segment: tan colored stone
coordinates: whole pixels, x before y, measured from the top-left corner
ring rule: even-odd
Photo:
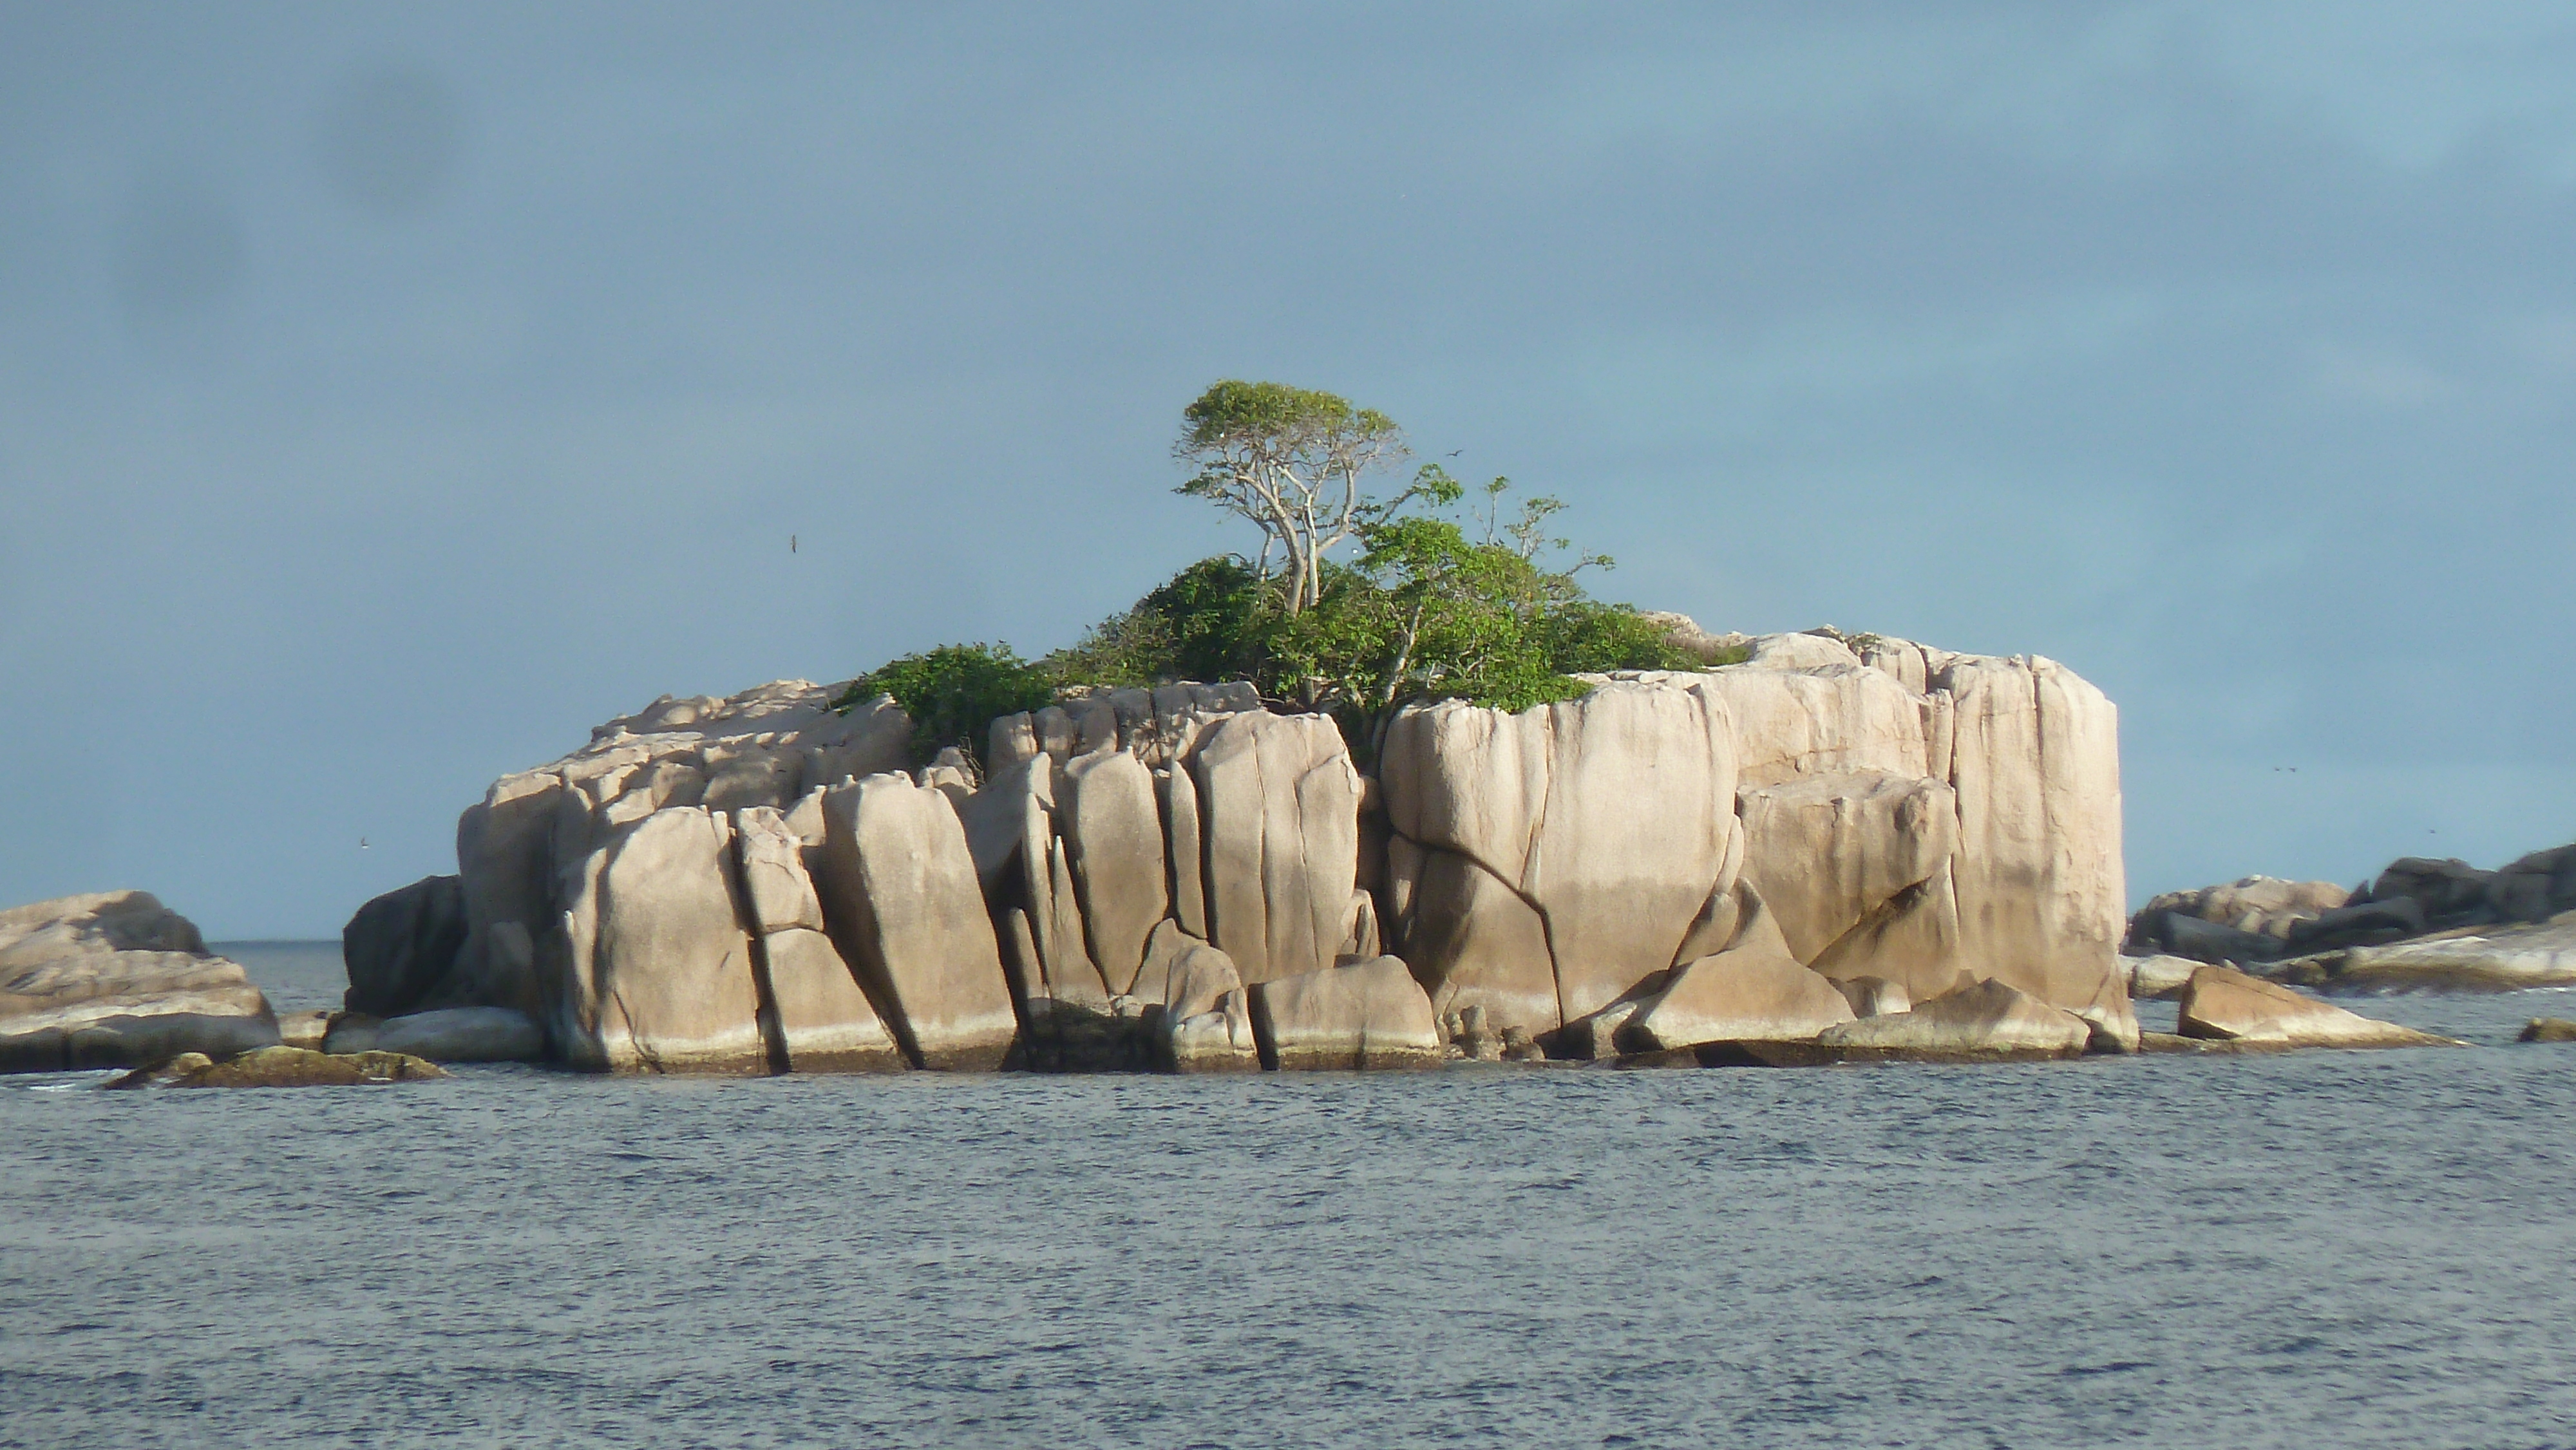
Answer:
[[[765,935],[760,944],[775,1014],[777,1041],[788,1070],[799,1073],[896,1072],[907,1066],[904,1056],[829,937],[821,931],[793,928]]]
[[[1951,782],[1958,794],[1961,845],[1953,864],[1963,959],[1976,970],[2085,1017],[2112,1039],[2135,1045],[2137,1030],[2117,952],[2125,925],[2116,711],[2100,691],[2049,659],[1958,657],[1933,680],[1954,698],[1955,736]]]
[[[1255,983],[1250,988],[1251,1014],[1264,1065],[1279,1070],[1352,1070],[1436,1066],[1443,1058],[1438,1020],[1426,996],[1398,958],[1385,958]]]
[[[1866,770],[1908,779],[1928,776],[1923,714],[1919,698],[1886,673],[1851,663],[1830,668],[1792,671],[1747,664],[1717,670],[1704,676],[1730,723],[1736,760],[1737,790],[1753,790],[1806,776]]]
[[[337,1014],[324,1039],[315,1049],[335,1056],[375,1052],[396,1053],[439,1063],[538,1061],[544,1056],[545,1040],[537,1022],[506,1007],[441,1008],[382,1020],[351,1014]]]
[[[1735,941],[1724,950],[1679,967],[1668,986],[1631,1019],[1620,1036],[1637,1050],[1671,1049],[1718,1041],[1785,1041],[1810,1039],[1829,1026],[1853,1020],[1853,1009],[1831,982],[1804,967],[1789,950],[1775,916],[1751,884],[1739,885],[1741,926]]]
[[[1563,1020],[1544,920],[1522,897],[1465,856],[1446,850],[1390,850],[1390,867],[1398,895],[1412,903],[1412,914],[1404,925],[1402,952],[1431,990],[1432,1001],[1442,1014],[1480,1006],[1495,1023],[1522,1025],[1535,1035],[1556,1030]]]
[[[2197,968],[2178,996],[2178,1033],[2187,1037],[2288,1047],[2392,1047],[2456,1045],[2452,1040],[2365,1017],[2227,967],[2206,964]]]
[[[947,795],[886,772],[831,790],[825,802],[827,841],[819,893],[833,941],[889,1017],[886,1023],[914,1066],[956,1070],[992,1070],[1000,1065],[1017,1035],[1017,1020],[963,828]]]
[[[1159,1055],[1165,1067],[1183,1073],[1257,1070],[1259,1066],[1257,1043],[1250,1019],[1247,995],[1232,962],[1224,953],[1167,921],[1155,928],[1144,974],[1152,977],[1152,999],[1163,1005],[1164,1044]],[[1149,984],[1139,981],[1140,998]]]
[[[1204,940],[1208,935],[1200,808],[1195,785],[1188,769],[1177,764],[1158,773],[1157,784],[1164,817],[1168,863],[1171,874],[1174,918],[1183,930]]]
[[[1625,994],[1646,975],[1667,969],[1707,899],[1723,863],[1736,786],[1731,733],[1702,687],[1618,683],[1601,686],[1582,698],[1550,706],[1548,796],[1521,892],[1544,912],[1563,1016],[1580,1017]]]
[[[2067,1057],[2081,1054],[2092,1040],[2092,1027],[2083,1019],[2000,982],[1989,979],[1915,1006],[1909,1013],[1864,1018],[1824,1029],[1815,1038],[1819,1048],[1931,1059],[1993,1057]]]
[[[1944,861],[1930,879],[1897,892],[1817,954],[1811,965],[1819,973],[1837,981],[1862,977],[1879,978],[1897,984],[1910,1001],[1927,1001],[1958,987],[1964,970],[1951,861]]]
[[[1146,937],[1168,912],[1166,847],[1152,772],[1135,755],[1113,749],[1076,759],[1066,767],[1058,812],[1092,958],[1112,995],[1130,993],[1143,964]]]
[[[565,916],[572,986],[557,1002],[549,1036],[576,1065],[619,1072],[766,1072],[769,1059],[760,1028],[749,938],[742,928],[731,885],[731,832],[725,820],[696,805],[659,810],[589,853]]]
[[[1789,951],[1801,962],[1814,963],[1826,948],[1903,889],[1928,880],[1946,864],[1958,845],[1956,794],[1943,782],[1870,770],[1817,773],[1741,792],[1736,803],[1746,836],[1744,874],[1771,907]]]
[[[1248,983],[1328,966],[1345,929],[1344,913],[1356,887],[1360,780],[1331,718],[1318,715],[1286,716],[1251,712],[1226,716],[1205,733],[1189,762],[1201,811],[1209,938],[1229,954]]]
[[[449,1075],[433,1064],[401,1053],[373,1051],[334,1055],[279,1045],[256,1049],[168,1080],[166,1086],[190,1088],[246,1088],[364,1085],[442,1078]]]
[[[0,912],[0,1071],[49,1071],[155,1063],[192,1050],[220,1056],[277,1044],[279,1027],[264,996],[237,963],[206,953],[198,929],[145,892],[126,891],[57,898]]]
[[[1895,1015],[1910,1011],[1912,1006],[1910,995],[1902,984],[1872,976],[1860,976],[1833,982],[1850,1006],[1855,1018]]]

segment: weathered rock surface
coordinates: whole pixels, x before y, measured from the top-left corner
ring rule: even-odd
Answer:
[[[1802,965],[1786,944],[1778,921],[1751,885],[1740,884],[1742,926],[1730,947],[1677,968],[1669,985],[1632,1017],[1617,1035],[1618,1045],[1626,1051],[1652,1051],[1719,1041],[1783,1041],[1812,1039],[1829,1026],[1854,1020],[1853,1008],[1835,984]]]
[[[1509,715],[1450,702],[1404,710],[1389,727],[1381,756],[1390,835],[1384,897],[1393,948],[1412,963],[1442,1012],[1480,1005],[1500,1023],[1599,1036],[1603,1009],[1644,994],[1647,979],[1723,947],[1739,875],[1773,908],[1788,955],[1827,980],[1882,979],[1919,1003],[1949,992],[1965,973],[1995,978],[2088,1019],[2105,1046],[2134,1046],[2137,1029],[2116,947],[2123,927],[2115,712],[2099,692],[2049,660],[1955,656],[1899,641],[1867,640],[1865,657],[1836,636],[1812,635],[1748,641],[1749,662],[1694,674],[1616,674],[1582,700]]]
[[[342,930],[343,958],[350,984],[344,998],[345,1010],[377,1017],[388,1017],[477,1001],[477,983],[457,978],[458,959],[467,938],[465,895],[458,876],[433,876],[368,901]]]
[[[276,1020],[264,996],[239,965],[208,953],[198,929],[146,892],[123,891],[54,899],[0,911],[0,1071],[47,1071],[153,1063],[190,1051],[225,1056],[280,1042]]]
[[[734,812],[737,863],[752,930],[753,966],[770,1066],[775,1070],[805,1072],[895,1071],[907,1066],[901,1050],[827,932],[821,902],[804,861],[804,843],[784,812],[757,805]]]
[[[2505,991],[2576,984],[2576,913],[2569,913],[2544,924],[2465,929],[2387,945],[2354,949],[2313,959],[2314,974],[2301,973],[2301,983],[2338,991],[2440,990],[2457,991]]]
[[[276,1015],[281,1045],[311,1050],[322,1050],[333,1022],[343,1014],[327,1009],[312,1009]]]
[[[1253,984],[1250,990],[1251,1015],[1263,1065],[1278,1070],[1359,1070],[1437,1066],[1443,1059],[1439,1022],[1426,995],[1399,958],[1381,958]]]
[[[724,816],[695,805],[655,809],[575,860],[562,925],[565,974],[550,985],[548,1036],[574,1065],[615,1071],[757,1073],[769,1070],[750,947],[731,885],[732,832]],[[575,832],[592,823],[584,812],[570,821]]]
[[[1826,1028],[1817,1035],[1816,1045],[1851,1058],[1881,1057],[1931,1060],[2071,1057],[2083,1053],[2095,1035],[2089,1022],[1997,980],[1985,980],[1920,1004],[1907,1013],[1867,1018]]]
[[[1623,1030],[1663,1041],[1710,1031],[1808,1032],[1866,1002],[1880,1017],[1987,976],[2087,1018],[2097,1045],[2135,1043],[2120,935],[2115,717],[2098,692],[2047,660],[1964,657],[1871,636],[1702,637],[1716,669],[1605,676],[1584,697],[1511,714],[1448,701],[1401,710],[1378,745],[1379,778],[1363,778],[1330,718],[1272,714],[1242,685],[1095,691],[990,725],[987,778],[955,751],[913,777],[898,773],[910,726],[886,699],[835,715],[826,688],[786,681],[725,700],[660,701],[554,765],[502,779],[459,824],[459,873],[372,902],[350,926],[353,1003],[517,1008],[541,1021],[551,1054],[583,1066],[631,1070],[839,1070],[890,1065],[1080,1069],[1242,1065],[1267,981],[1299,981],[1281,1000],[1324,991],[1342,962],[1400,957],[1427,1006],[1426,1049],[1487,1057],[1607,1050]],[[1370,1054],[1328,1034],[1323,1059]]]
[[[2232,883],[2158,895],[2129,919],[2124,950],[2137,956],[2172,954],[2195,960],[2268,960],[2281,954],[2295,926],[2346,905],[2348,892],[2333,883],[2292,881],[2252,875]],[[2248,937],[2268,937],[2268,942],[2247,942]],[[2205,950],[2234,956],[2200,956]]]
[[[318,1050],[334,1055],[381,1052],[405,1055],[439,1063],[538,1061],[544,1054],[544,1034],[531,1018],[506,1008],[445,1008],[381,1020],[346,1014],[333,1023]]]
[[[2203,963],[2186,957],[2158,954],[2140,957],[2125,957],[2122,964],[2128,972],[2132,999],[2165,999],[2177,994]]]
[[[882,773],[828,790],[823,805],[826,845],[817,885],[830,934],[914,1067],[985,1072],[1000,1067],[1018,1034],[1018,1022],[967,838],[949,795],[894,773]]]
[[[2178,1031],[2181,1036],[2277,1047],[2390,1047],[2456,1045],[2452,1040],[2360,1016],[2291,989],[2224,966],[2204,965],[2195,972],[2178,997]]]
[[[2558,1018],[2535,1018],[2530,1020],[2518,1035],[2517,1041],[2525,1043],[2565,1043],[2576,1042],[2576,1021]]]
[[[279,1045],[260,1048],[182,1073],[157,1076],[147,1073],[132,1074],[109,1085],[116,1087],[147,1085],[131,1079],[142,1077],[152,1085],[180,1088],[245,1088],[370,1085],[448,1077],[437,1065],[399,1052],[369,1051],[347,1054],[328,1054]]]

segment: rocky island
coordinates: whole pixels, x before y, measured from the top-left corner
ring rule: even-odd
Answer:
[[[1709,635],[1690,619],[1591,600],[1546,533],[1559,501],[1531,497],[1508,519],[1502,478],[1482,488],[1481,541],[1449,511],[1469,492],[1435,463],[1391,499],[1365,495],[1358,480],[1406,453],[1392,421],[1325,393],[1226,380],[1186,408],[1175,456],[1197,472],[1179,488],[1257,527],[1261,554],[1204,559],[1036,665],[992,645],[945,645],[834,686],[781,680],[723,698],[658,699],[552,763],[501,777],[459,820],[456,868],[366,903],[345,928],[346,1010],[279,1025],[247,981],[147,897],[69,899],[1,916],[0,1063],[70,1067],[272,1047],[456,1061],[533,1060],[608,1072],[1224,1071],[1422,1067],[1453,1060],[1643,1064],[2048,1058],[2140,1048],[2123,942],[2274,940],[2158,900],[2151,929],[2124,920],[2117,712],[2097,688],[2047,658],[1975,656],[1868,634]],[[2205,1041],[2400,1042],[2267,982],[2209,975],[2237,958],[2205,952],[2181,1028]],[[2510,899],[2557,900],[2554,875]]]

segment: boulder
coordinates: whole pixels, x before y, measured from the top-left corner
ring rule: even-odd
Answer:
[[[2130,979],[2130,993],[2133,999],[2160,999],[2176,995],[2203,963],[2189,958],[2159,954],[2122,959]]]
[[[457,876],[432,876],[373,899],[361,906],[342,930],[343,958],[349,981],[344,1000],[346,1010],[379,1018],[470,1002],[476,996],[473,982],[458,979],[456,970],[468,931],[464,891]]]
[[[1275,1070],[1386,1069],[1436,1066],[1444,1059],[1439,1024],[1427,997],[1399,958],[1382,958],[1256,983],[1250,987],[1250,1012],[1263,1066]]]
[[[826,845],[817,889],[830,936],[859,978],[913,1067],[985,1072],[1000,1067],[1017,1037],[1017,1018],[963,828],[949,796],[896,773],[881,773],[828,791],[824,803]]]
[[[1957,657],[1936,672],[1930,683],[1951,696],[1947,778],[1958,794],[1960,848],[1953,862],[1963,966],[2087,1019],[2107,1042],[2135,1046],[2138,1030],[2116,951],[2125,926],[2116,710],[2100,691],[2053,661],[2035,657],[2004,659]]]
[[[2487,890],[2495,873],[2479,870],[2456,858],[2442,859],[2408,857],[2396,860],[2383,870],[2356,901],[2387,903],[2405,898],[2416,902],[2428,923],[2443,927],[2461,924],[2480,924],[2493,919]]]
[[[1644,977],[1670,968],[1711,898],[1733,884],[1727,872],[1741,852],[1734,823],[1734,747],[1722,704],[1704,676],[1606,681],[1580,699],[1509,714],[1452,701],[1406,709],[1390,725],[1380,758],[1391,833],[1388,870],[1399,950],[1418,961],[1446,1011],[1480,1004],[1499,1021],[1541,1034],[1626,996]]]
[[[344,1014],[328,1009],[313,1009],[276,1015],[281,1045],[311,1050],[324,1050],[324,1043],[336,1019]]]
[[[2517,1041],[2524,1043],[2565,1043],[2576,1042],[2576,1021],[2557,1018],[2535,1018],[2530,1020],[2518,1035]]]
[[[162,1081],[159,1085],[183,1088],[251,1088],[368,1085],[442,1078],[449,1075],[432,1063],[397,1052],[369,1051],[347,1054],[328,1054],[279,1045],[256,1049]],[[129,1085],[122,1079],[115,1086]]]
[[[1167,921],[1155,928],[1143,973],[1155,980],[1138,984],[1140,996],[1149,990],[1163,1010],[1152,1020],[1160,1024],[1158,1066],[1181,1073],[1249,1071],[1260,1068],[1257,1038],[1252,1026],[1247,992],[1227,954]]]
[[[545,1043],[541,1028],[526,1015],[504,1008],[470,1007],[441,1009],[380,1020],[346,1014],[333,1024],[320,1050],[333,1056],[376,1051],[399,1054],[441,1063],[536,1061],[543,1056]]]
[[[2427,930],[2427,920],[2420,904],[2411,898],[2401,897],[2387,901],[2362,903],[2330,909],[2291,924],[2286,935],[2290,949],[2297,953],[2342,946],[2374,945],[2414,937]]]
[[[659,809],[622,828],[609,826],[576,867],[562,928],[567,969],[554,983],[547,1032],[558,1049],[577,1067],[623,1072],[766,1073],[770,1067],[749,940],[734,897],[731,828],[724,816],[691,804]],[[567,821],[565,834],[586,833],[599,823],[594,813],[576,812]]]
[[[2162,936],[2167,954],[2205,963],[2269,962],[2280,957],[2286,946],[2281,939],[2191,917],[2178,915],[2165,920]]]
[[[663,697],[641,711],[594,728],[589,745],[549,765],[503,777],[459,820],[457,850],[467,934],[437,1005],[511,1006],[549,1022],[587,1020],[591,941],[574,942],[565,914],[580,908],[600,853],[620,833],[663,808],[703,807],[718,815],[754,806],[794,808],[820,788],[856,775],[898,767],[907,759],[912,723],[884,696],[833,709],[843,687],[794,680],[773,682],[725,699]],[[576,1060],[605,1065],[582,1041],[569,1039],[556,1045]]]
[[[1958,844],[1958,814],[1955,792],[1943,782],[1866,769],[1809,775],[1740,792],[1736,806],[1746,835],[1744,874],[1768,902],[1789,951],[1801,963],[1813,963],[1835,942],[1899,892],[1930,879],[1947,865]]]
[[[209,954],[195,926],[142,891],[124,891],[61,898],[0,911],[0,1071],[50,1071],[156,1063],[190,1051],[225,1056],[279,1043],[278,1024],[264,996],[238,964]]]
[[[2576,843],[2526,855],[2496,872],[2486,885],[2486,902],[2500,921],[2541,923],[2559,913],[2576,909]]]
[[[1832,982],[1804,967],[1785,944],[1782,929],[1750,883],[1738,885],[1743,902],[1740,933],[1730,947],[1677,968],[1668,986],[1630,1019],[1617,1038],[1625,1051],[1654,1051],[1720,1041],[1786,1041],[1811,1039],[1827,1027],[1854,1020],[1854,1009]]]
[[[2197,970],[2178,996],[2178,1034],[2186,1037],[2280,1047],[2391,1047],[2457,1045],[2454,1041],[2361,1016],[2306,996],[2286,986],[2261,980],[2224,966],[2206,965]]]
[[[1169,911],[1166,851],[1161,810],[1153,774],[1137,756],[1119,749],[1074,759],[1065,769],[1058,811],[1091,956],[1112,996],[1131,992],[1144,961],[1146,938]]]
[[[1328,716],[1249,712],[1224,716],[1203,734],[1187,762],[1198,807],[1209,940],[1226,952],[1248,984],[1329,967],[1349,928],[1348,914],[1357,883],[1358,811],[1362,786],[1337,727]]]
[[[894,1071],[906,1067],[902,1052],[826,932],[820,901],[803,860],[802,840],[782,813],[771,807],[751,807],[734,813],[737,862],[753,934],[753,967],[772,1070],[810,1072]]]
[[[2311,984],[2339,991],[2507,991],[2576,984],[2576,917],[2564,913],[2547,923],[2451,930],[2409,941],[2353,949],[2313,959],[2321,969]]]
[[[1921,1060],[1959,1060],[2073,1057],[2083,1052],[2094,1038],[2090,1023],[2074,1014],[2052,1006],[1999,980],[1984,980],[1918,1005],[1906,1013],[1866,1018],[1829,1027],[1816,1034],[1816,1045],[1844,1058],[1899,1058]]]

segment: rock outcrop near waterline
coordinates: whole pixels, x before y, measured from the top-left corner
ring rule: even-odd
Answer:
[[[120,891],[54,899],[0,911],[0,1071],[45,1071],[149,1064],[190,1052],[221,1058],[281,1042],[271,1005],[238,964],[209,953],[197,927],[146,892]]]
[[[421,984],[419,999],[380,1007],[509,1006],[543,1023],[551,1055],[595,1070],[756,1072],[894,1067],[1222,1070],[1423,1060],[1450,1034],[1572,1057],[1617,1050],[1620,1030],[1668,1048],[1705,1033],[1807,1038],[1866,1003],[1931,1002],[1983,980],[2081,1020],[2094,1047],[2135,1046],[2122,965],[2116,714],[2100,693],[2052,661],[1958,656],[1897,641],[1812,634],[1744,641],[1741,665],[1601,677],[1583,698],[1512,713],[1445,701],[1399,711],[1364,775],[1328,717],[1272,713],[1242,684],[1110,691],[993,722],[981,786],[954,762],[902,772],[911,723],[886,699],[834,714],[830,688],[784,681],[725,700],[664,701],[604,727],[574,756],[502,780],[459,824],[459,877],[370,904],[350,933],[352,985]]]

